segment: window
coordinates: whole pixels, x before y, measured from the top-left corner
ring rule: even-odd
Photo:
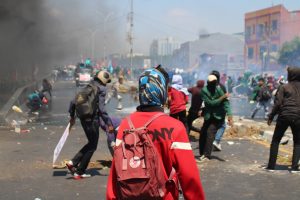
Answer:
[[[263,35],[264,31],[264,24],[259,24],[258,27],[258,37],[261,37]]]
[[[252,33],[254,36],[255,32],[255,25],[253,25],[252,29]]]
[[[262,61],[264,54],[267,50],[266,46],[260,46],[260,58]]]
[[[246,40],[249,39],[250,39],[251,33],[251,26],[247,26],[246,29],[246,35],[245,33]]]
[[[254,55],[254,49],[249,47],[248,50],[248,59],[253,59]]]
[[[272,20],[272,31],[277,31],[278,27],[278,21],[276,20]]]
[[[272,44],[271,48],[271,52],[277,52],[278,50],[278,46],[276,44]]]

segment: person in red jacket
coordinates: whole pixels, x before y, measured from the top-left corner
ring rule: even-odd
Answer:
[[[180,182],[180,184],[183,194],[185,200],[204,200],[205,198],[204,191],[200,180],[199,173],[194,157],[194,156],[184,125],[177,120],[167,115],[163,115],[151,123],[148,127],[150,136],[163,164],[166,174],[171,174],[173,168],[176,172],[174,179],[178,187]],[[145,70],[139,79],[139,96],[140,106],[137,107],[137,111],[131,114],[130,117],[135,127],[141,127],[155,115],[164,111],[163,107],[167,99],[167,88],[168,76],[161,66],[159,69],[155,68]],[[117,189],[117,180],[114,161],[113,161],[107,184],[107,189],[106,200],[114,200],[119,199]],[[126,119],[122,121],[118,131],[116,143],[117,146],[122,145],[123,131],[130,128]],[[167,192],[163,199],[166,200],[178,200],[180,196],[176,187]]]
[[[177,74],[178,75],[174,75],[172,79],[172,84],[170,88],[169,87],[168,96],[169,96],[168,103],[170,110],[170,116],[182,122],[187,129],[188,127],[187,122],[186,109],[186,105],[188,102],[188,96],[189,94],[187,88],[185,88],[183,87],[183,83],[182,76]]]

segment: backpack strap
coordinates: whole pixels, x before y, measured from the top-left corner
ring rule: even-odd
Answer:
[[[149,121],[147,121],[145,125],[142,127],[137,129],[144,129],[148,127],[153,121],[162,116],[167,115],[164,113],[158,113],[156,114],[152,117],[151,117]],[[131,119],[129,115],[126,119],[128,123],[131,130],[132,130],[136,129],[134,125],[133,124],[132,120]]]
[[[162,116],[167,115],[164,113],[158,113],[151,118],[150,119],[143,127],[143,128],[147,128],[153,121]]]

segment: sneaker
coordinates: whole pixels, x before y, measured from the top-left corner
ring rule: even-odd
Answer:
[[[268,172],[275,172],[275,169],[272,169],[267,167],[263,167],[264,170]]]
[[[79,180],[83,178],[82,177],[80,174],[76,173],[75,174],[74,172],[73,177],[75,180]]]
[[[72,175],[74,175],[74,174],[76,170],[77,169],[73,166],[73,162],[72,161],[68,161],[70,162],[66,163],[66,166]]]
[[[74,173],[73,177],[75,180],[79,180],[85,178],[90,178],[91,176],[91,174],[82,173],[84,174],[82,174]]]
[[[208,161],[209,160],[206,156],[202,155],[201,157],[196,159],[197,164],[198,163],[201,163],[205,161]]]
[[[215,150],[220,151],[222,151],[221,144],[215,141],[214,140],[213,145],[215,149]]]
[[[300,170],[298,169],[292,169],[290,172],[290,173],[295,174],[300,174]]]
[[[87,174],[85,173],[81,175],[81,178],[90,178],[91,176],[91,174]]]

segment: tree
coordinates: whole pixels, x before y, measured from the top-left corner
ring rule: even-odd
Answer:
[[[280,49],[278,62],[283,65],[298,66],[300,67],[300,37],[297,37],[292,40],[292,41],[284,43],[281,49]]]

